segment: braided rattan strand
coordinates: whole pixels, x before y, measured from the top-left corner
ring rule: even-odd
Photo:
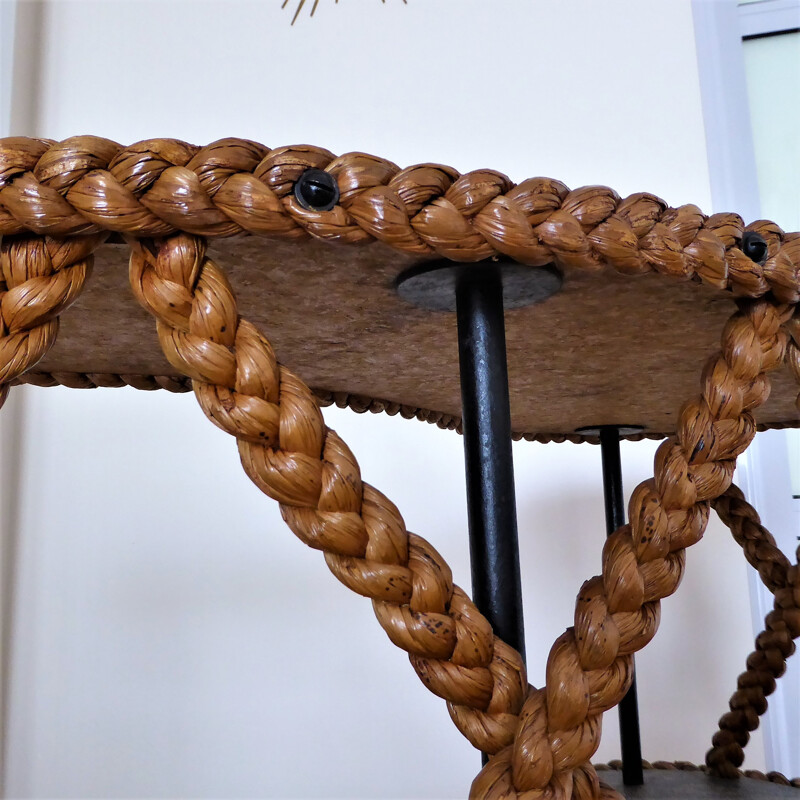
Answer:
[[[323,550],[330,569],[350,589],[371,598],[378,619],[393,642],[407,651],[420,678],[435,693],[447,700],[465,736],[477,747],[491,753],[510,743],[527,687],[521,656],[493,636],[490,626],[466,595],[452,581],[449,568],[428,542],[408,532],[396,507],[376,489],[362,482],[356,460],[335,433],[325,427],[316,400],[299,379],[277,363],[271,347],[252,325],[239,319],[235,300],[223,272],[206,256],[203,240],[180,234],[156,246],[148,242],[134,242],[131,263],[131,283],[138,300],[157,317],[160,341],[171,364],[192,378],[196,397],[211,420],[237,438],[244,469],[257,486],[278,502],[287,525],[309,546]]]
[[[37,363],[53,345],[57,336],[59,314],[73,303],[82,289],[91,269],[93,249],[105,238],[106,233],[62,241],[41,237],[4,237],[0,243],[0,407],[7,396],[10,383],[18,378]]]
[[[800,584],[797,567],[792,565],[776,544],[770,533],[764,528],[756,511],[745,499],[740,489],[733,485],[714,504],[714,508],[742,548],[748,561],[758,572],[765,586],[775,595],[774,608],[766,617],[765,628],[756,638],[756,648],[747,659],[745,672],[739,675],[736,689],[729,702],[729,711],[719,720],[719,729],[713,738],[713,746],[706,756],[706,763],[712,773],[722,777],[737,778],[744,759],[744,748],[768,706],[767,697],[774,692],[777,679],[785,672],[787,659],[796,651],[794,641],[800,634]]]
[[[795,640],[800,634],[800,583],[796,566],[789,569],[793,584],[776,592],[773,610],[765,618],[765,628],[756,638],[756,648],[747,658],[747,670],[738,677],[736,690],[730,700],[730,711],[723,715],[719,722],[719,729],[712,739],[713,748],[706,754],[706,762],[713,773],[725,778],[738,777],[738,769],[744,761],[744,748],[750,739],[750,733],[759,726],[759,717],[767,711],[767,697],[775,691],[777,679],[785,672],[787,659],[795,652]]]
[[[603,575],[584,584],[576,606],[575,626],[556,641],[548,660],[546,688],[528,696],[513,746],[493,757],[473,784],[473,797],[513,798],[526,796],[525,792],[569,793],[567,774],[591,756],[597,747],[602,712],[619,702],[629,682],[630,655],[645,645],[656,632],[660,599],[674,592],[682,575],[684,548],[698,540],[706,526],[709,502],[724,492],[730,483],[737,456],[747,447],[756,429],[750,412],[767,398],[769,387],[765,374],[782,362],[786,338],[780,326],[792,309],[763,301],[744,304],[724,328],[721,353],[711,359],[704,370],[702,396],[684,406],[680,415],[677,436],[664,442],[656,455],[655,478],[640,485],[634,492],[629,507],[630,522],[607,540],[603,556]]]
[[[792,375],[797,383],[800,384],[800,315],[795,307],[795,314],[787,323],[785,327],[790,338],[787,347],[786,358],[786,362]],[[797,396],[796,405],[800,411],[800,395]]]
[[[341,441],[324,427],[310,393],[292,374],[277,365],[268,344],[247,322],[239,321],[230,287],[217,266],[206,258],[201,240],[179,235],[158,245],[135,243],[130,273],[137,298],[157,317],[160,339],[170,363],[192,377],[199,402],[213,422],[237,437],[245,470],[261,489],[280,502],[285,520],[304,541],[326,552],[326,559],[339,580],[375,600],[376,615],[394,642],[410,652],[412,663],[428,686],[447,699],[455,722],[473,743],[491,752],[516,729],[516,710],[498,690],[498,666],[505,679],[514,653],[498,654],[502,644],[495,638],[491,663],[487,659],[491,637],[482,618],[459,589],[451,589],[448,569],[423,541],[405,533],[397,510],[372,488],[362,484],[354,459]],[[630,524],[609,539],[604,555],[604,578],[588,582],[580,594],[575,629],[559,639],[550,657],[547,688],[529,693],[515,745],[494,758],[473,787],[473,797],[509,797],[528,791],[582,798],[610,796],[586,762],[598,745],[600,713],[618,702],[628,685],[630,654],[645,645],[655,632],[659,599],[675,590],[681,574],[684,548],[699,538],[707,521],[708,501],[727,489],[737,455],[746,447],[756,429],[750,411],[764,401],[769,387],[763,373],[781,363],[785,338],[780,328],[788,309],[763,301],[745,304],[724,329],[723,352],[706,366],[703,396],[683,409],[679,436],[660,447],[655,478],[633,493]],[[469,619],[474,629],[459,641],[459,623]],[[416,547],[427,553],[426,559],[413,557]],[[423,603],[415,597],[417,586],[427,598]],[[518,660],[511,673],[522,675]]]
[[[693,204],[671,209],[657,197],[642,192],[623,199],[608,187],[594,186],[571,190],[553,178],[532,178],[516,185],[497,171],[479,170],[463,175],[448,166],[424,164],[401,169],[390,161],[358,152],[336,157],[327,150],[305,145],[272,149],[251,141],[227,138],[201,148],[171,139],[146,140],[126,148],[100,137],[80,136],[58,142],[17,137],[0,140],[0,234],[31,232],[61,237],[105,229],[136,238],[162,236],[178,231],[218,237],[247,233],[291,239],[312,236],[334,242],[354,244],[378,240],[402,252],[424,257],[436,255],[459,261],[476,261],[500,254],[532,266],[554,263],[566,268],[595,269],[606,263],[626,275],[653,271],[683,279],[692,278],[754,298],[770,291],[781,303],[800,300],[800,234],[785,234],[773,223],[761,220],[747,227],[766,238],[769,258],[763,266],[752,262],[739,248],[745,227],[739,215],[727,213],[706,217]],[[292,188],[299,175],[309,167],[325,169],[338,180],[340,203],[326,213],[306,210],[293,197]]]

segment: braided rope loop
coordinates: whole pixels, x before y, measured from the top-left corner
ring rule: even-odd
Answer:
[[[236,438],[245,472],[263,492],[279,502],[283,518],[295,534],[309,546],[323,551],[330,570],[350,589],[372,599],[376,617],[392,642],[406,651],[419,677],[430,690],[447,700],[452,719],[471,743],[485,752],[496,752],[511,742],[527,688],[524,666],[518,653],[493,636],[491,627],[466,594],[454,584],[448,565],[427,541],[407,531],[399,511],[381,492],[362,481],[357,462],[343,441],[325,426],[316,399],[299,378],[278,363],[269,343],[251,324],[239,318],[231,287],[219,267],[206,256],[204,240],[182,233],[159,242],[133,241],[130,274],[134,294],[156,318],[160,342],[171,365],[192,378],[195,395],[209,419]]]
[[[574,627],[558,638],[549,655],[545,689],[529,694],[520,717],[521,722],[512,746],[492,758],[473,783],[471,798],[598,797],[590,785],[580,787],[569,778],[597,750],[602,713],[620,701],[630,683],[631,655],[650,641],[657,627],[661,599],[675,592],[682,576],[685,548],[701,538],[707,522],[709,502],[725,492],[731,481],[736,458],[747,447],[756,430],[751,411],[765,401],[770,391],[766,373],[782,363],[787,338],[781,327],[793,308],[762,300],[743,302],[723,331],[721,352],[710,359],[704,371],[702,396],[682,407],[677,435],[661,444],[655,459],[655,477],[636,488],[629,504],[629,522],[608,539],[603,550],[603,574],[585,583],[577,599]]]
[[[9,384],[35,365],[53,345],[57,335],[59,314],[73,303],[83,288],[92,266],[92,252],[98,244],[106,238],[106,233],[63,241],[40,237],[4,237],[0,243],[0,407],[7,396]]]

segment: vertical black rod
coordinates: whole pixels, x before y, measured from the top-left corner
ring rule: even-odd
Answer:
[[[501,276],[495,268],[473,268],[463,270],[456,283],[457,316],[462,402],[473,598],[477,606],[491,624],[496,634],[525,657],[520,571],[511,439],[511,425]]]
[[[619,438],[619,429],[614,426],[600,427],[600,439],[607,534],[609,536],[625,523],[624,505]],[[644,783],[643,775],[635,670],[631,686],[619,705],[619,712],[623,781],[625,785],[640,785]]]

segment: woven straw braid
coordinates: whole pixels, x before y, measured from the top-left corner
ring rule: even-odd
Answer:
[[[273,149],[248,140],[223,139],[202,148],[174,140],[153,139],[125,147],[105,139],[83,135],[59,142],[22,138],[0,139],[0,234],[30,232],[61,237],[103,230],[139,238],[160,237],[179,231],[217,238],[245,233],[290,239],[312,236],[329,241],[354,244],[378,240],[400,251],[422,257],[435,255],[459,261],[478,261],[499,254],[533,266],[554,263],[565,268],[596,269],[607,263],[626,275],[653,271],[683,279],[694,278],[742,296],[757,297],[771,291],[779,302],[794,303],[800,299],[800,234],[784,234],[776,224],[762,220],[747,227],[766,239],[769,258],[761,267],[738,248],[745,226],[739,215],[727,213],[705,217],[694,204],[671,208],[654,195],[641,193],[622,199],[609,187],[594,186],[571,190],[552,178],[533,178],[516,185],[498,171],[480,170],[462,175],[448,166],[424,164],[402,169],[387,160],[358,152],[336,157],[327,150],[306,145]],[[327,212],[307,211],[293,198],[293,184],[306,168],[326,169],[339,182],[340,202]]]
[[[451,581],[449,569],[426,541],[406,532],[398,511],[383,495],[361,481],[356,461],[335,433],[325,428],[311,392],[290,372],[277,364],[268,342],[250,324],[239,319],[230,286],[218,266],[206,256],[203,240],[182,234],[160,242],[132,242],[131,281],[137,298],[157,318],[160,341],[170,364],[192,378],[196,395],[208,418],[237,438],[244,469],[261,490],[280,502],[284,518],[300,539],[323,551],[334,574],[350,588],[373,599],[376,615],[393,642],[407,650],[420,677],[435,693],[447,699],[453,721],[477,748],[496,754],[473,784],[472,798],[618,796],[600,785],[588,761],[598,745],[601,714],[620,700],[629,685],[631,654],[645,645],[656,632],[659,600],[675,591],[682,573],[683,549],[700,538],[706,525],[709,502],[728,489],[737,456],[746,448],[756,429],[750,412],[767,398],[769,385],[764,373],[782,362],[786,337],[780,327],[792,310],[765,300],[745,302],[724,329],[722,350],[705,368],[702,396],[683,407],[678,436],[664,443],[657,454],[656,477],[636,489],[630,507],[631,522],[607,540],[603,558],[603,576],[587,581],[579,595],[574,628],[559,638],[550,654],[545,689],[527,691],[520,656],[497,639],[470,600]]]
[[[757,511],[745,498],[740,488],[732,484],[726,492],[714,501],[713,507],[724,524],[729,528],[734,539],[742,548],[747,561],[758,573],[763,583],[773,594],[789,585],[787,576],[791,568],[791,564],[786,556],[777,545],[773,536],[762,524]]]
[[[146,391],[165,390],[172,393],[185,393],[191,391],[191,381],[184,377],[157,375],[123,374],[109,373],[46,372],[35,371],[20,376],[12,384],[25,384],[40,387],[51,387],[60,386],[77,389],[114,388],[128,387]]]
[[[714,508],[742,548],[748,561],[758,572],[764,584],[774,595],[774,609],[765,618],[765,629],[756,638],[756,647],[746,661],[747,670],[737,678],[737,688],[729,702],[729,711],[719,720],[719,729],[712,739],[713,746],[706,756],[706,763],[712,773],[721,777],[734,778],[740,775],[739,768],[744,761],[744,748],[768,706],[767,697],[775,691],[777,679],[785,672],[787,659],[795,652],[795,640],[800,634],[800,570],[792,565],[776,544],[770,533],[762,526],[757,512],[745,499],[740,489],[732,485],[724,495],[715,501]],[[796,558],[800,559],[800,547]]]
[[[786,323],[785,328],[790,337],[787,345],[786,362],[792,375],[797,383],[800,384],[800,316],[795,308],[795,315]],[[800,395],[798,395],[796,402],[796,406],[800,411]]]
[[[133,243],[130,280],[138,300],[156,316],[162,348],[171,364],[193,379],[194,390],[201,407],[213,422],[236,437],[244,469],[257,486],[280,504],[283,517],[295,534],[311,547],[323,550],[329,569],[349,588],[372,599],[376,616],[392,641],[408,653],[415,670],[429,689],[446,700],[460,730],[477,748],[492,753],[510,743],[527,688],[524,666],[518,653],[494,637],[490,626],[464,592],[453,584],[448,566],[427,541],[406,531],[400,512],[377,490],[362,481],[356,460],[334,431],[326,428],[313,394],[295,375],[277,363],[271,346],[250,323],[239,319],[231,288],[220,268],[205,256],[205,243],[197,237],[178,235],[157,246],[147,241]]]
[[[0,407],[4,403],[11,383],[36,364],[54,344],[57,335],[59,314],[73,303],[80,293],[91,270],[93,250],[108,234],[103,233],[62,241],[40,237],[4,237],[0,243]]]

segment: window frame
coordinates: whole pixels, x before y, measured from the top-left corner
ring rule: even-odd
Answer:
[[[713,212],[737,210],[747,222],[761,218],[761,206],[746,79],[743,41],[800,32],[800,0],[764,0],[740,5],[730,0],[692,0],[692,6],[706,138]],[[772,432],[768,435],[758,435],[748,450],[739,460],[736,478],[749,500],[760,512],[767,527],[771,526],[790,562],[796,561],[793,549],[787,553],[789,539],[794,541],[798,529],[797,500],[792,500],[787,436],[785,432]],[[769,700],[770,710],[762,719],[767,769],[793,776],[800,774],[799,721],[797,710],[800,706],[800,665],[789,661],[789,667]],[[773,608],[773,597],[762,583],[756,571],[748,568],[752,623],[754,636],[764,629],[764,616]]]

